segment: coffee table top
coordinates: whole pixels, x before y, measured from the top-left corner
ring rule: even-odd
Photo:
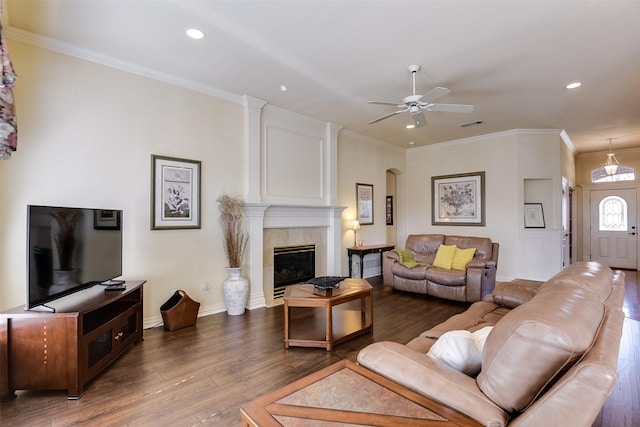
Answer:
[[[327,300],[335,299],[355,295],[353,294],[367,293],[372,290],[372,286],[365,279],[347,278],[341,282],[339,288],[329,289],[325,291],[316,289],[313,284],[302,284],[286,286],[284,294],[284,298],[288,300],[302,299],[306,300],[310,299]]]
[[[345,425],[426,426],[477,426],[481,425],[466,416],[405,388],[378,374],[347,360],[342,360],[243,406],[240,411],[247,426],[292,426],[301,427]]]

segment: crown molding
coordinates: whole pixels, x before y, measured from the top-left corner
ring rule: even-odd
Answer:
[[[26,31],[13,27],[4,28],[4,33],[8,39],[49,50],[109,67],[145,77],[201,93],[239,104],[243,104],[243,96],[231,93],[227,91],[178,77],[173,75],[149,68],[144,67],[107,55],[102,54],[89,49],[83,48],[76,45]]]

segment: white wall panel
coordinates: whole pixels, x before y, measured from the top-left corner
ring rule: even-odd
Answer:
[[[265,195],[267,200],[278,199],[302,199],[319,203],[324,199],[323,177],[324,153],[324,140],[312,135],[307,135],[274,126],[267,126],[265,146],[266,150],[266,171]]]

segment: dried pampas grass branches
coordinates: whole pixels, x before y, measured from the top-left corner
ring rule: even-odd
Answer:
[[[241,267],[248,238],[244,231],[244,200],[224,194],[217,199],[219,206],[220,215],[219,220],[223,233],[224,247],[230,268],[237,268]]]

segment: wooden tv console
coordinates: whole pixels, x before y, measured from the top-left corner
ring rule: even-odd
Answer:
[[[98,285],[64,298],[73,302],[67,306],[56,301],[49,304],[56,306],[56,312],[26,311],[22,306],[0,313],[0,399],[5,400],[15,396],[15,390],[68,390],[68,399],[78,399],[83,394],[85,385],[125,351],[143,339],[143,281],[127,281],[125,291],[105,292],[103,286]]]

